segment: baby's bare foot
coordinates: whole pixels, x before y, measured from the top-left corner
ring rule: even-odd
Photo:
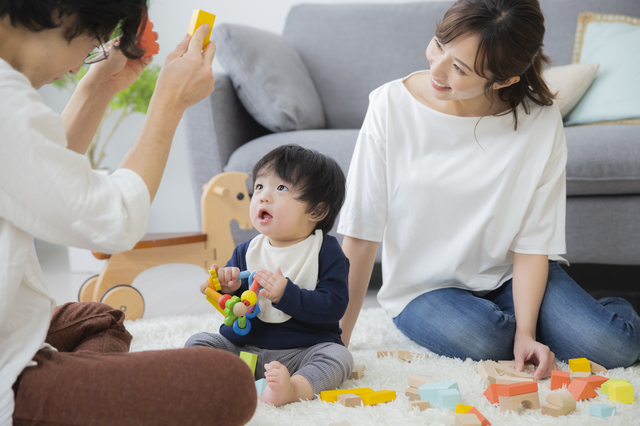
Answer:
[[[270,363],[265,365],[265,378],[268,384],[266,388],[263,392],[260,397],[261,402],[273,404],[275,406],[279,406],[296,401],[295,396],[295,390],[288,369],[283,365],[277,361],[273,361]]]

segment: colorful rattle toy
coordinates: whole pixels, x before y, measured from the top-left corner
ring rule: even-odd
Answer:
[[[210,269],[210,275],[207,279],[209,286],[205,290],[206,299],[225,317],[224,324],[227,326],[232,326],[235,333],[239,335],[245,335],[250,332],[251,326],[249,319],[256,317],[259,312],[259,306],[256,304],[257,300],[257,292],[259,287],[259,283],[253,279],[255,272],[243,271],[239,273],[239,279],[243,279],[248,278],[250,288],[242,293],[240,298],[227,294],[223,295],[219,293],[221,287],[216,270]]]

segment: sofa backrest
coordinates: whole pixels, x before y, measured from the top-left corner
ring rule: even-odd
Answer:
[[[322,101],[328,129],[360,128],[367,110],[369,93],[386,82],[403,77],[417,70],[428,69],[425,51],[428,43],[435,31],[436,21],[440,20],[453,2],[429,2],[382,4],[304,4],[293,7],[287,18],[283,35],[295,48],[308,68]],[[540,0],[545,19],[546,33],[544,50],[551,58],[554,65],[563,65],[571,63],[574,38],[578,14],[584,12],[619,14],[640,17],[640,0]]]

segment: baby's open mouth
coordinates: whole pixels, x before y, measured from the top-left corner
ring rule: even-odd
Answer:
[[[273,218],[273,216],[265,210],[261,209],[259,212],[258,216],[261,222],[265,222],[268,221]]]

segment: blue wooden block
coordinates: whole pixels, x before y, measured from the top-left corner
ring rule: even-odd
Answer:
[[[454,411],[457,404],[461,403],[461,398],[460,393],[458,389],[448,389],[444,390],[439,390],[438,395],[438,407],[440,410],[447,409]]]
[[[430,382],[426,383],[419,388],[420,399],[424,401],[429,401],[431,405],[436,404],[434,405],[439,405],[439,390],[445,390],[452,389],[459,390],[458,386],[456,382]]]
[[[589,411],[592,416],[603,418],[611,416],[616,415],[617,412],[615,407],[607,404],[596,404],[589,406]]]
[[[263,379],[256,380],[255,383],[256,388],[258,396],[260,396],[266,388],[267,387],[267,383],[266,379],[262,378]]]

